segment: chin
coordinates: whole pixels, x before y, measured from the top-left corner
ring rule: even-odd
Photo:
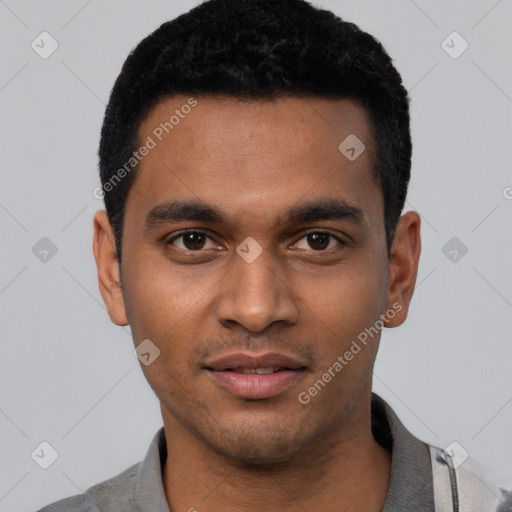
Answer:
[[[220,425],[216,424],[216,429],[210,430],[203,439],[214,451],[238,465],[257,468],[264,468],[269,465],[275,466],[276,464],[283,465],[291,462],[311,447],[314,437],[307,434],[303,425],[292,426],[281,423],[276,423],[264,425],[260,422],[250,425],[245,422],[236,426],[231,425],[223,431],[219,430]]]

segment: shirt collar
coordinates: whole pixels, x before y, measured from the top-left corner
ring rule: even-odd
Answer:
[[[405,428],[389,405],[377,395],[372,393],[371,401],[372,413],[372,426],[376,439],[382,444],[392,449],[392,463],[390,484],[383,512],[396,512],[406,510],[415,510],[415,512],[431,512],[434,508],[431,464],[429,451],[427,445],[415,437]],[[161,427],[153,438],[147,453],[140,466],[136,481],[135,494],[135,502],[139,511],[150,512],[170,512],[165,493],[162,476],[162,469],[167,457],[167,451],[164,427]]]
[[[170,512],[164,489],[162,471],[167,455],[167,451],[164,427],[161,427],[153,438],[147,453],[140,466],[136,481],[135,492],[135,502],[137,506],[137,511],[144,512]]]
[[[417,512],[432,512],[434,507],[432,469],[428,445],[415,437],[406,429],[392,409],[384,400],[372,392],[372,419],[375,425],[379,422],[387,432],[380,432],[381,437],[387,435],[392,445],[392,462],[390,482],[387,498],[382,512],[396,512],[406,510],[413,510]],[[374,436],[379,439],[374,430]]]

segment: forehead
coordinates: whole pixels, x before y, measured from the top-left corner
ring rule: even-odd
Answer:
[[[383,212],[380,189],[371,169],[375,153],[374,143],[367,114],[359,104],[349,99],[333,100],[310,98],[284,98],[271,101],[242,101],[232,98],[215,98],[175,96],[160,101],[141,123],[138,133],[138,147],[151,146],[139,163],[137,175],[128,199],[145,213],[158,204],[174,199],[194,199],[216,205],[228,214],[237,215],[250,209],[254,218],[262,222],[267,214],[277,218],[276,213],[303,200],[341,198],[359,207],[367,215],[378,218]]]

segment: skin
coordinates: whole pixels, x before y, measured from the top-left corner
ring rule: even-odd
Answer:
[[[198,105],[143,159],[126,203],[122,250],[122,277],[116,257],[113,233],[105,211],[97,212],[94,222],[94,249],[100,289],[113,323],[131,326],[135,345],[148,338],[162,351],[150,366],[140,365],[160,401],[169,453],[162,476],[171,511],[189,510],[208,511],[379,511],[383,508],[389,485],[391,455],[373,439],[370,420],[371,376],[381,333],[373,338],[307,405],[298,402],[298,393],[308,390],[366,328],[374,325],[381,315],[398,303],[403,309],[385,324],[391,328],[404,323],[415,285],[420,249],[420,219],[416,211],[402,214],[388,260],[386,249],[382,193],[370,167],[375,154],[369,121],[364,109],[353,100],[299,99],[242,102],[231,98],[197,98]],[[243,350],[280,352],[301,358],[308,366],[297,383],[275,397],[250,401],[227,393],[203,370],[205,359]],[[143,229],[149,210],[170,200],[200,200],[221,210],[226,222],[219,223],[196,220],[157,223],[152,229]],[[290,207],[307,202],[341,198],[362,211],[359,221],[340,219],[287,223],[282,218]],[[177,96],[160,101],[138,128],[140,143],[189,98]],[[352,133],[365,143],[366,150],[352,163],[338,149],[339,143]],[[250,264],[238,255],[235,248],[249,235],[261,245],[263,253]],[[186,228],[206,232],[202,248],[191,251],[184,238],[168,241]],[[320,250],[306,234],[311,231],[336,235],[344,244],[330,237]]]

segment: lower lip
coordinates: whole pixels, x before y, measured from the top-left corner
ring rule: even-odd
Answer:
[[[241,374],[230,371],[220,371],[208,370],[215,380],[229,392],[234,395],[242,398],[251,399],[260,399],[269,398],[278,395],[297,382],[303,374],[303,370],[285,370],[266,375],[250,374]]]

